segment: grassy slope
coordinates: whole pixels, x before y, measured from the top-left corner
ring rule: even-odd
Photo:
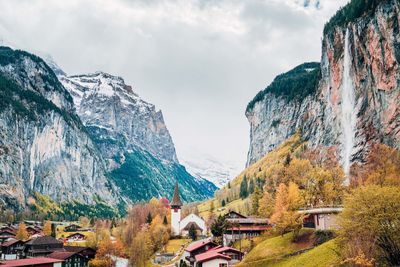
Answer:
[[[292,243],[292,233],[289,233],[282,236],[280,236],[269,238],[259,244],[252,250],[248,253],[242,262],[242,263],[237,266],[243,267],[246,266],[271,266],[283,260],[285,255],[289,254],[305,249],[312,247],[312,242],[308,240],[304,242],[298,243]],[[303,230],[301,234],[310,234],[309,230]]]
[[[335,240],[331,240],[317,247],[313,248],[313,241],[312,236],[303,242],[299,243],[292,243],[292,234],[290,233],[283,236],[280,236],[269,238],[259,244],[247,254],[241,264],[237,265],[237,267],[241,267],[250,266],[255,267],[274,266],[278,267],[313,266],[334,266],[338,264],[340,260],[337,251]],[[312,248],[312,249],[298,255],[292,256],[288,255],[308,248]],[[309,234],[309,230],[303,230],[303,234]]]
[[[337,253],[337,248],[334,240],[331,240],[319,246],[314,248],[311,250],[299,255],[290,257],[285,260],[273,265],[277,267],[288,267],[305,266],[309,267],[330,266],[336,266],[340,263],[340,259]]]

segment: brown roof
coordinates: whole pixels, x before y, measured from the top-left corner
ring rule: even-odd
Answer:
[[[181,206],[183,205],[181,199],[180,199],[178,183],[177,181],[175,185],[174,194],[172,200],[170,204],[170,206]]]
[[[53,237],[49,236],[44,236],[42,237],[38,237],[27,242],[28,245],[35,245],[52,244],[59,244],[64,242],[58,240]]]
[[[77,252],[79,253],[85,250],[91,250],[95,252],[95,250],[89,247],[73,246],[64,246],[64,249],[70,252]]]
[[[55,259],[64,260],[65,260],[76,254],[78,252],[61,251],[60,252],[56,251],[58,252],[54,252],[48,255],[47,257]]]
[[[23,241],[16,239],[12,239],[10,240],[9,240],[5,242],[0,246],[4,247],[8,247],[14,244],[19,242],[23,242]]]
[[[195,230],[201,230],[203,229],[199,227],[197,223],[193,222],[191,222],[187,224],[182,230],[190,230],[191,226],[193,225]]]

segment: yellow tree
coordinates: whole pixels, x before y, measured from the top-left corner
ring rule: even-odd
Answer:
[[[28,239],[29,235],[27,231],[27,229],[25,223],[20,223],[18,227],[18,229],[16,235],[16,239],[20,240],[24,240]]]
[[[285,184],[281,183],[278,188],[276,195],[275,205],[273,214],[271,217],[271,222],[275,224],[277,231],[281,234],[291,231],[293,231],[293,238],[296,238],[302,225],[303,217],[302,215],[298,213],[298,210],[304,203],[299,190],[298,186],[294,183],[290,182],[288,188]]]
[[[344,249],[344,254],[350,259],[355,259],[361,255],[370,261],[377,260],[377,266],[400,266],[400,192],[399,187],[383,187],[374,185],[358,188],[345,198],[344,209],[340,217],[339,223],[340,227],[340,236],[341,245]]]
[[[272,197],[269,192],[265,189],[262,197],[259,201],[258,209],[258,213],[260,216],[269,218],[272,214],[274,210],[274,201]]]
[[[45,221],[43,228],[43,234],[46,236],[51,236],[52,232],[52,223],[49,221]]]
[[[134,238],[130,247],[130,258],[133,265],[133,266],[140,267],[145,267],[146,265],[147,260],[149,259],[153,252],[152,240],[151,239],[150,233],[147,228],[143,228]]]

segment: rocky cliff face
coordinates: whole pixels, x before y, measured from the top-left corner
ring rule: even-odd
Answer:
[[[105,171],[105,163],[100,156],[97,149],[86,132],[78,117],[72,113],[73,109],[73,102],[69,94],[59,82],[50,68],[40,59],[33,55],[20,51],[14,51],[9,48],[0,47],[0,137],[0,206],[11,206],[17,209],[23,206],[28,196],[34,192],[39,192],[50,196],[58,201],[78,200],[87,203],[93,203],[93,197],[97,195],[112,204],[116,203],[113,188],[104,175]]]
[[[399,24],[400,20],[399,2],[395,0],[386,0],[369,10],[365,11],[362,15],[343,24],[331,25],[325,32],[322,44],[321,75],[314,92],[300,98],[290,98],[267,89],[260,93],[257,98],[250,103],[246,113],[251,126],[250,135],[251,139],[248,160],[248,164],[253,163],[289,136],[299,129],[313,147],[321,145],[339,147],[342,163],[345,161],[345,150],[349,149],[350,161],[363,161],[369,149],[371,142],[381,142],[399,148],[400,144],[400,88],[399,84],[400,40]]]
[[[170,162],[178,162],[173,142],[168,130],[164,122],[162,112],[156,110],[154,105],[146,102],[139,97],[133,90],[131,86],[125,84],[122,78],[101,72],[96,73],[66,77],[67,76],[60,76],[60,80],[73,97],[77,113],[87,128],[95,138],[103,153],[111,160],[115,155],[124,153],[128,150],[134,150],[138,149],[145,150],[156,156],[158,158]],[[114,160],[111,164],[115,164]]]

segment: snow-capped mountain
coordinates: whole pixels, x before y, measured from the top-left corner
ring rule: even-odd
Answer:
[[[133,90],[131,86],[125,84],[124,80],[120,77],[115,76],[102,72],[96,72],[94,73],[71,76],[60,76],[59,78],[65,88],[69,91],[73,98],[77,113],[85,125],[91,132],[95,132],[97,137],[105,141],[115,143],[110,151],[110,143],[105,151],[111,159],[115,154],[128,150],[141,149],[149,152],[158,158],[170,162],[178,162],[173,142],[168,130],[164,122],[163,116],[161,110],[156,110],[155,106],[141,99]]]
[[[185,166],[189,173],[199,178],[203,178],[215,184],[218,188],[222,187],[239,174],[243,168],[244,164],[241,164],[237,162],[229,161],[210,155],[197,151],[194,153],[195,149],[187,150],[184,149],[179,151],[180,161]]]

